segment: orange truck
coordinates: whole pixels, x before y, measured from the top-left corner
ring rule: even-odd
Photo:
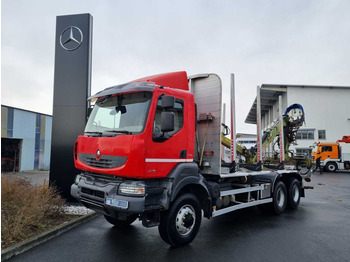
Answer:
[[[315,161],[320,157],[320,164],[322,168],[329,172],[334,172],[338,170],[350,170],[350,136],[343,136],[343,138],[334,143],[318,143],[316,147],[314,147],[312,154],[312,160]],[[339,143],[344,143],[342,145]]]

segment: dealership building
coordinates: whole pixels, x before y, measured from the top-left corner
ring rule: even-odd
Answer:
[[[305,114],[305,122],[297,132],[297,139],[296,144],[291,146],[290,149],[297,153],[309,155],[311,151],[310,147],[316,142],[335,142],[340,139],[345,135],[350,135],[350,86],[324,86],[302,85],[291,85],[263,84],[260,89],[261,103],[261,120],[262,130],[265,131],[272,127],[273,122],[277,120],[279,115],[279,96],[282,95],[282,108],[283,114],[290,105],[297,103],[303,107]],[[256,98],[245,120],[246,123],[257,124],[257,101]],[[268,155],[274,151],[271,144],[264,153]]]
[[[49,170],[50,164],[51,139],[52,127],[52,116],[44,114],[21,109],[3,105],[1,105],[1,170],[15,172],[29,170]]]

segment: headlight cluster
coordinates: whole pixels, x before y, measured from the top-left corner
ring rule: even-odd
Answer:
[[[125,182],[124,182],[119,185],[118,194],[122,195],[133,196],[144,196],[145,194],[145,185],[143,182],[135,181],[127,181]]]

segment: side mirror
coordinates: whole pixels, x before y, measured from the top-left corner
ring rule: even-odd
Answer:
[[[171,96],[162,96],[161,105],[162,109],[165,109],[174,108],[175,102],[175,97]]]
[[[161,113],[161,131],[164,132],[169,132],[174,131],[175,127],[175,116],[174,112],[169,112],[165,111]]]

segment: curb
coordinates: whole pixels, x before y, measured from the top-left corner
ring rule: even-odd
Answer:
[[[13,246],[7,248],[1,251],[1,261],[6,261],[11,258],[37,246],[51,239],[60,235],[65,232],[78,226],[81,224],[90,220],[98,215],[97,213],[93,212],[93,213],[80,217],[76,219],[65,224],[59,226],[41,234],[28,239],[20,243]]]

